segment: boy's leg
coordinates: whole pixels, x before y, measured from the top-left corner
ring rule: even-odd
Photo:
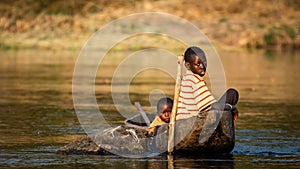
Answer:
[[[231,105],[236,105],[238,101],[239,97],[239,95],[238,91],[232,88],[231,88],[227,90],[219,100],[218,102],[221,103],[225,103],[223,104],[227,103]]]
[[[238,94],[237,90],[231,88],[227,90],[224,94],[219,100],[218,102],[224,104],[228,103],[228,104],[236,106],[235,105],[237,104],[239,97],[239,92]],[[238,115],[239,117],[237,108],[232,109],[234,110],[230,110],[232,111],[234,120],[237,120],[238,117]]]

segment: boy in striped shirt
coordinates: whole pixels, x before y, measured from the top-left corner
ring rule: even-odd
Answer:
[[[176,120],[185,119],[193,116],[197,116],[200,111],[207,111],[213,108],[219,109],[223,108],[228,110],[232,110],[234,113],[234,119],[237,119],[238,115],[238,112],[235,106],[238,100],[238,92],[234,89],[230,89],[223,95],[219,101],[217,101],[208,89],[204,81],[203,77],[206,73],[207,63],[205,53],[200,48],[196,47],[190,47],[185,51],[184,55],[185,65],[187,69],[186,73],[183,77],[181,84],[181,88],[179,96],[178,107],[176,116]],[[222,103],[226,104],[222,106]]]

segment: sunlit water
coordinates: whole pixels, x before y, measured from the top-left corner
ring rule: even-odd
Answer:
[[[240,101],[238,105],[240,116],[236,123],[236,144],[232,154],[219,156],[168,156],[164,155],[150,158],[138,159],[123,158],[116,156],[97,156],[61,155],[55,154],[58,148],[68,143],[72,140],[85,134],[79,123],[73,107],[72,96],[72,78],[77,52],[62,52],[30,50],[26,51],[0,51],[0,75],[1,79],[0,90],[0,168],[26,167],[33,168],[148,168],[300,168],[300,92],[298,87],[300,82],[299,74],[300,52],[289,53],[285,52],[280,53],[260,52],[220,52],[226,75],[227,86],[237,88],[240,93]],[[111,77],[120,60],[131,52],[113,52],[114,60],[106,59],[101,67],[96,78],[96,96],[101,110],[106,116],[106,120],[112,125],[121,125],[124,119],[113,106],[110,90]],[[132,102],[139,101],[146,109],[153,103],[149,103],[149,92],[156,88],[163,90],[167,96],[172,97],[174,80],[163,73],[149,71],[138,75],[132,82],[130,88],[130,98]]]

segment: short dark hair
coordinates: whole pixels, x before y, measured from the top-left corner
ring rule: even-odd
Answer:
[[[165,97],[166,98],[161,98],[157,103],[157,111],[158,115],[161,113],[163,112],[158,111],[165,105],[170,105],[172,108],[173,104],[173,100],[171,98]]]
[[[207,67],[206,60],[206,56],[204,51],[198,47],[194,46],[190,46],[192,47],[187,48],[185,52],[184,53],[184,58],[185,62],[191,62],[192,58],[195,56],[199,56],[204,64],[205,67]]]

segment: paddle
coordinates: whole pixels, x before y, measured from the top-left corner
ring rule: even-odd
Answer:
[[[183,56],[179,56],[178,58],[177,67],[177,74],[175,88],[173,103],[173,105],[170,122],[169,125],[169,129],[168,146],[168,153],[172,153],[174,151],[174,147],[175,139],[174,141],[175,128],[175,124],[177,109],[178,102],[180,89],[180,85],[182,76],[182,72],[183,58],[184,58]]]
[[[142,108],[139,102],[135,102],[135,105],[138,109],[142,116],[144,120],[148,127],[149,125],[150,127],[150,121],[145,112]]]

